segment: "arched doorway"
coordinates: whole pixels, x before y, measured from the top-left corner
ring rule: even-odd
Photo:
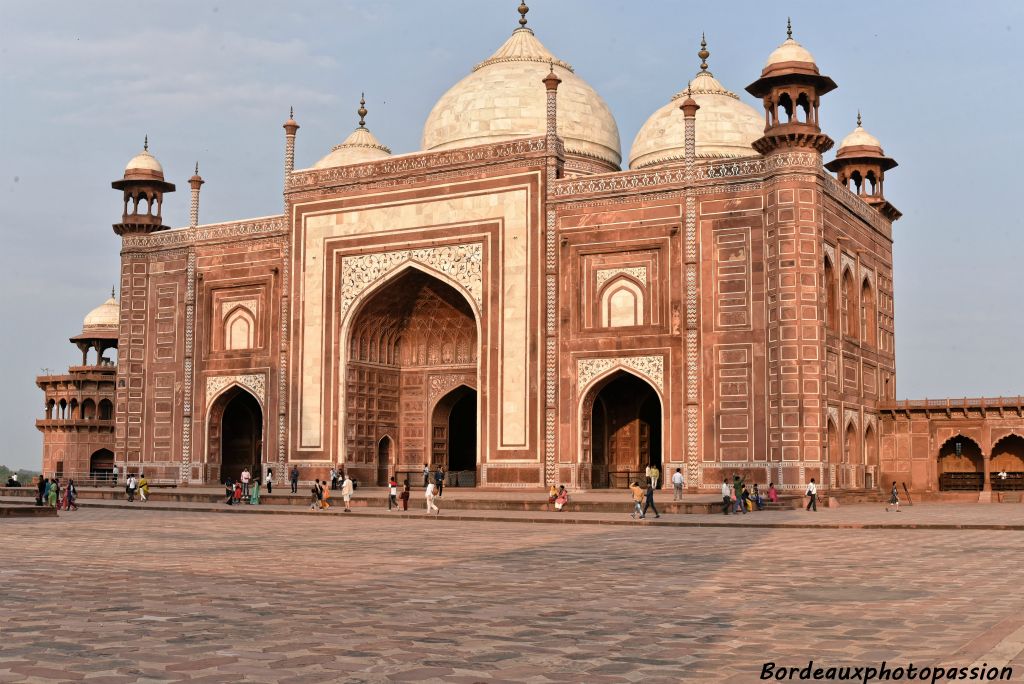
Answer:
[[[939,451],[938,460],[939,491],[979,491],[983,489],[984,481],[984,466],[981,450],[977,443],[970,439],[961,435],[956,435],[945,442]]]
[[[827,443],[829,472],[829,486],[837,486],[837,478],[843,477],[840,465],[842,456],[836,423],[830,417],[827,422]]]
[[[245,468],[257,478],[262,471],[263,419],[261,406],[255,396],[239,386],[233,386],[220,395],[211,406],[208,432],[209,446],[208,457],[211,463],[219,463],[218,479],[222,482],[229,478],[236,480]]]
[[[393,445],[393,441],[390,436],[386,435],[379,440],[377,448],[377,457],[378,469],[377,486],[386,486],[388,483],[388,478],[393,475],[397,478],[397,473],[395,473],[392,460],[394,451]]]
[[[841,484],[848,487],[855,488],[859,486],[858,477],[858,466],[862,464],[861,455],[861,445],[856,426],[854,422],[850,421],[847,426],[844,439],[844,448],[846,468],[847,473],[845,481]]]
[[[992,448],[990,467],[991,488],[998,491],[1015,490],[1024,490],[1024,438],[1015,434],[1011,434],[1000,439]]]
[[[360,303],[347,330],[344,435],[345,469],[368,481],[376,480],[382,466],[378,435],[395,434],[399,452],[389,455],[397,473],[419,473],[425,463],[461,468],[476,473],[476,438],[480,419],[475,388],[478,382],[478,328],[476,315],[468,298],[453,286],[417,267],[409,267],[394,276]],[[454,416],[473,428],[452,431],[455,463],[449,457],[449,418],[462,394],[451,396],[455,390],[472,392],[473,398],[460,406]],[[435,420],[435,413],[443,403],[444,420]],[[458,441],[471,437],[472,443]]]
[[[107,480],[113,477],[112,472],[114,464],[114,453],[106,448],[95,451],[90,457],[89,474],[90,479],[97,480]]]
[[[475,486],[478,459],[477,454],[477,391],[462,384],[444,396],[436,403],[432,412],[431,425],[432,442],[430,463],[435,466],[441,464],[459,486]]]
[[[662,445],[663,412],[660,398],[651,384],[631,373],[620,370],[610,375],[591,389],[583,402],[582,429],[583,449],[582,462],[591,466],[591,486],[595,488],[624,487],[634,480],[643,480],[645,468],[650,465],[663,470]]]
[[[865,477],[864,485],[865,489],[872,489],[876,487],[875,476],[876,469],[879,464],[878,457],[878,449],[876,432],[873,425],[868,425],[865,431],[864,443],[865,463]]]

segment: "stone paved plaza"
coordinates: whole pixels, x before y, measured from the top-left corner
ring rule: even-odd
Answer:
[[[582,682],[757,681],[763,661],[804,667],[808,659],[837,665],[1009,663],[1024,674],[1024,604],[1018,590],[1024,554],[1022,532],[991,530],[745,529],[563,525],[331,516],[233,515],[193,512],[116,510],[93,507],[55,519],[13,519],[2,523],[0,682],[84,681],[323,682],[433,681]]]

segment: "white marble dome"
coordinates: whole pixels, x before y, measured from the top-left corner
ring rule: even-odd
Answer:
[[[83,320],[83,331],[93,330],[99,328],[107,329],[112,328],[118,328],[120,319],[120,308],[116,299],[112,296],[87,314]]]
[[[424,125],[421,147],[427,151],[437,151],[543,135],[546,131],[546,91],[542,81],[553,65],[554,72],[562,81],[558,89],[558,133],[563,139],[567,156],[577,156],[597,160],[610,169],[617,169],[621,161],[620,142],[617,125],[608,106],[595,90],[575,73],[570,65],[560,60],[547,50],[530,29],[525,26],[514,31],[511,37],[488,59],[476,66],[471,73],[448,90],[435,104]]]
[[[784,63],[799,62],[815,65],[815,61],[811,53],[799,43],[789,36],[783,43],[770,54],[764,67],[766,70],[775,65]]]
[[[856,147],[876,147],[881,152],[882,148],[879,140],[863,128],[858,120],[858,126],[843,139],[837,151],[837,155],[845,149]]]
[[[757,155],[751,144],[764,134],[764,117],[721,84],[709,71],[701,70],[689,84],[690,95],[700,107],[696,114],[695,127],[696,157],[707,159],[743,157]],[[637,169],[683,160],[685,151],[685,122],[680,106],[688,94],[685,88],[649,117],[636,136],[630,151],[630,168]]]
[[[319,169],[362,163],[389,157],[392,153],[389,148],[381,144],[367,128],[360,126],[353,131],[342,143],[333,147],[331,152],[314,164],[312,168]]]

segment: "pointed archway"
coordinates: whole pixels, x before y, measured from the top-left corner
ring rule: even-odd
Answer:
[[[96,451],[90,456],[89,473],[90,479],[97,480],[107,480],[112,478],[112,472],[114,464],[114,454],[110,449],[103,448]]]
[[[828,483],[830,487],[834,487],[838,486],[837,479],[842,471],[841,465],[842,455],[839,439],[838,429],[834,420],[830,417],[827,422],[827,451],[829,471],[829,478]]]
[[[844,441],[844,449],[847,474],[846,480],[843,484],[848,487],[855,488],[859,486],[858,478],[859,466],[862,465],[861,452],[861,440],[855,423],[851,420],[847,425]]]
[[[591,387],[584,398],[581,411],[582,465],[590,468],[590,486],[595,488],[624,487],[634,480],[642,480],[647,465],[663,468],[663,410],[660,396],[648,380],[621,369],[610,374]]]
[[[1024,437],[1014,434],[1010,434],[998,440],[992,449],[990,468],[991,488],[996,491],[1017,490],[1024,489]]]
[[[397,273],[362,300],[347,327],[346,378],[343,421],[345,469],[366,482],[388,477],[389,466],[397,472],[418,473],[424,463],[448,465],[448,424],[438,425],[434,415],[439,400],[461,386],[472,393],[472,468],[475,477],[478,412],[476,397],[479,349],[478,318],[468,297],[454,286],[418,267],[410,266]],[[390,454],[391,464],[381,461],[379,440],[384,434],[397,436],[398,453]],[[455,407],[447,404],[445,421]],[[444,435],[435,434],[439,426]]]
[[[441,465],[460,486],[475,486],[478,462],[477,441],[477,428],[478,400],[476,390],[461,384],[436,402],[432,414],[431,425],[432,443],[431,462],[433,466]]]
[[[227,478],[238,479],[243,469],[247,469],[257,478],[262,471],[263,421],[262,407],[256,397],[245,389],[237,385],[233,385],[220,394],[211,405],[208,422],[208,461],[211,466],[211,478],[223,483]]]
[[[940,491],[982,491],[984,484],[984,464],[981,449],[975,441],[967,437],[958,434],[945,442],[939,450],[938,461],[939,487]]]

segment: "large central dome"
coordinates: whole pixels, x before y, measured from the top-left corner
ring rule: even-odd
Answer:
[[[552,67],[562,82],[558,89],[558,132],[564,142],[569,171],[594,172],[618,170],[621,159],[619,134],[616,123],[605,101],[565,63],[548,51],[529,28],[522,26],[488,59],[476,66],[471,73],[446,92],[434,106],[424,126],[422,146],[425,151],[436,151],[542,135],[546,133],[546,92],[542,81]]]

